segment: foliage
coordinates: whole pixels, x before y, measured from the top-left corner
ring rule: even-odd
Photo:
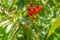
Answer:
[[[60,40],[60,0],[0,0],[0,40]],[[39,8],[39,12],[36,13],[38,14],[33,14],[32,16],[26,17],[27,12],[28,13],[32,11],[31,10],[28,12],[27,7],[28,9],[28,7],[32,9],[36,7],[37,6],[42,6],[42,7],[41,11]]]

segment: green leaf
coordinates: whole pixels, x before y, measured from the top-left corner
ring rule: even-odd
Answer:
[[[54,40],[58,40],[58,38],[56,37],[54,37]]]
[[[53,32],[53,31],[57,30],[56,29],[60,24],[60,16],[58,16],[54,22],[52,24],[50,29],[47,33],[47,35],[45,39],[45,40],[49,40],[48,39]]]
[[[4,25],[9,22],[9,20],[5,20],[7,21],[4,21],[0,23],[0,27]]]
[[[17,4],[18,8],[19,9],[23,9],[24,5],[24,1],[22,0],[18,0]]]

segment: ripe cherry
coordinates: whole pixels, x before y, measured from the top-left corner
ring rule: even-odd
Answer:
[[[38,13],[40,10],[39,6],[36,6],[36,8],[38,9]]]
[[[42,8],[42,6],[36,6],[36,8],[38,9],[38,13]]]
[[[33,15],[33,11],[34,11],[32,8],[30,11],[29,9],[29,14],[32,15]]]
[[[33,18],[35,21],[36,17],[36,16],[34,16]]]
[[[42,9],[42,6],[39,6],[39,9]]]
[[[28,11],[32,9],[31,8],[27,8]]]
[[[28,12],[26,15],[26,17],[29,17],[30,16]]]
[[[37,14],[38,10],[37,8],[32,9],[34,10],[34,14]]]
[[[33,5],[31,1],[30,3],[30,7],[34,6]]]

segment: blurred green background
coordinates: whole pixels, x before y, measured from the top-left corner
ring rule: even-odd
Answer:
[[[60,40],[60,0],[0,0],[0,40]],[[27,7],[29,7],[29,3],[32,2],[33,3],[33,7],[31,8],[36,7],[36,5],[42,6],[43,7],[41,11],[40,10],[39,14],[34,15],[29,17],[30,18],[25,17],[25,15],[27,12]],[[36,21],[35,19],[32,24],[30,21],[31,19],[32,21],[33,16],[36,16]]]

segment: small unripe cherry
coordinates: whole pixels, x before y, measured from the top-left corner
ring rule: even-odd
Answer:
[[[26,31],[28,28],[27,24],[24,28]]]
[[[33,23],[33,20],[30,20],[31,23]]]

